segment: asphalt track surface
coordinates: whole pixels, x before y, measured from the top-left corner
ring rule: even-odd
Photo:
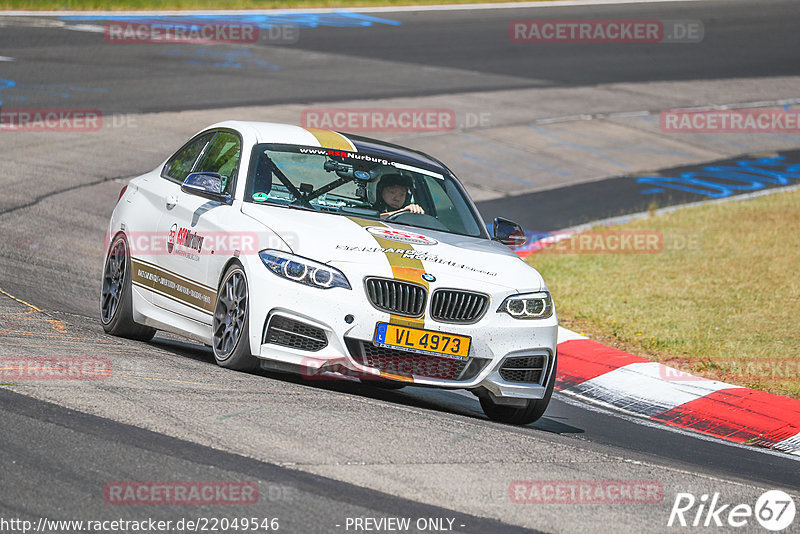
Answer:
[[[800,70],[796,4],[791,1],[744,2],[712,1],[697,2],[537,9],[517,9],[373,14],[387,21],[356,28],[330,27],[300,28],[298,43],[277,46],[264,44],[245,54],[234,52],[232,46],[189,50],[175,46],[132,45],[107,45],[95,34],[51,28],[32,29],[26,25],[4,27],[0,35],[0,48],[5,56],[18,58],[17,62],[3,65],[4,78],[27,81],[26,107],[33,107],[54,97],[40,86],[80,87],[70,97],[71,106],[142,112],[312,101],[333,101],[529,87],[570,87],[634,81],[727,79],[746,74],[751,77],[796,75]],[[539,18],[702,20],[705,30],[703,45],[679,44],[596,45],[590,44],[538,44],[535,50],[507,38],[510,20]],[[254,68],[234,68],[222,73],[210,66],[222,62],[237,63]],[[72,26],[88,22],[71,19],[64,21]],[[13,102],[0,91],[0,101]],[[106,21],[94,21],[101,28]]]
[[[3,517],[76,519],[126,517],[236,516],[228,508],[114,507],[103,502],[102,487],[114,480],[258,480],[262,498],[246,515],[279,516],[285,532],[336,532],[347,517],[451,517],[462,532],[524,532],[522,525],[547,531],[665,531],[672,499],[678,491],[721,492],[732,502],[747,502],[771,487],[800,491],[800,470],[795,459],[650,425],[556,395],[543,420],[518,429],[488,422],[471,396],[414,388],[391,393],[349,384],[309,384],[299,379],[262,372],[250,375],[220,371],[207,349],[160,334],[150,345],[104,338],[95,314],[99,269],[96,246],[121,186],[109,178],[130,176],[129,166],[149,171],[149,155],[118,161],[106,154],[107,179],[79,181],[48,195],[26,186],[0,212],[0,289],[47,311],[33,314],[27,305],[0,294],[5,355],[77,354],[110,357],[123,382],[59,386],[22,384],[0,389],[0,447],[3,468],[0,508]],[[542,17],[541,11],[521,10],[379,14],[403,25],[375,24],[359,29],[322,27],[302,31],[298,44],[254,50],[248,59],[281,68],[204,70],[203,61],[228,61],[146,46],[120,48],[98,44],[97,35],[19,20],[0,28],[0,53],[18,61],[0,64],[1,78],[20,82],[0,92],[5,106],[52,107],[69,93],[69,106],[141,112],[494,90],[524,87],[570,87],[616,81],[725,79],[740,76],[791,76],[800,74],[796,5],[792,2],[694,2],[581,8],[579,17],[701,19],[707,27],[704,47],[673,45],[631,47],[570,45],[546,47],[533,55],[505,39],[509,19]],[[513,479],[614,479],[659,479],[666,489],[663,504],[652,507],[593,506],[528,508],[508,504],[507,487]],[[82,162],[70,158],[70,145],[52,147],[63,161],[43,165],[41,176],[54,172],[80,174]],[[591,192],[553,212],[571,222],[591,212]],[[548,18],[575,18],[575,10],[549,9]],[[54,320],[70,335],[59,337],[48,329]],[[15,152],[14,166],[25,157]]]
[[[620,176],[611,178],[477,203],[480,213],[488,220],[501,216],[515,221],[533,232],[544,232],[563,229],[598,221],[642,213],[652,209],[696,203],[705,199],[694,191],[709,190],[687,184],[681,189],[666,191],[659,187],[659,197],[642,194],[645,189],[635,176]],[[686,173],[702,173],[703,168],[734,168],[737,162],[747,158],[738,157],[708,162],[701,165],[689,165],[659,170],[657,175],[665,177],[678,177]],[[788,151],[777,155],[790,164],[797,164],[800,160],[800,151]],[[742,181],[720,179],[712,183],[742,187]],[[743,187],[738,190],[725,191],[730,197],[754,192]],[[763,179],[759,191],[782,187],[777,183],[770,183]],[[530,206],[538,206],[534,212]],[[542,225],[545,220],[548,227]]]

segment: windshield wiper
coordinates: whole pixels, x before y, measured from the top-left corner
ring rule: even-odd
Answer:
[[[309,205],[310,206],[308,206],[301,204],[295,203],[291,203],[289,204],[277,204],[277,206],[307,211],[312,211],[316,212],[319,210],[317,210]]]

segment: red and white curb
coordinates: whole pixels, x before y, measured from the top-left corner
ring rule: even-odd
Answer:
[[[555,388],[563,393],[614,409],[676,427],[692,430],[733,442],[769,448],[800,456],[800,401],[756,390],[695,376],[605,345],[559,326],[558,343],[558,370]]]

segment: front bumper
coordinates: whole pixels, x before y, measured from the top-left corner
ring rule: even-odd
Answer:
[[[294,366],[308,379],[343,377],[364,380],[394,380],[416,385],[451,389],[486,390],[495,397],[513,399],[539,399],[545,397],[548,380],[555,371],[557,324],[555,313],[547,319],[521,320],[496,311],[503,299],[517,292],[506,290],[489,292],[490,300],[487,312],[476,324],[439,323],[426,315],[420,328],[471,337],[471,344],[468,361],[412,354],[374,346],[372,342],[377,322],[391,323],[391,315],[372,307],[359,281],[350,280],[353,290],[340,288],[322,289],[305,286],[253,269],[256,274],[250,277],[251,308],[250,313],[250,331],[251,353],[260,358]],[[524,365],[541,368],[541,372],[521,372]],[[269,331],[268,325],[278,325],[281,332]],[[285,332],[294,330],[293,324],[298,325],[295,338]]]

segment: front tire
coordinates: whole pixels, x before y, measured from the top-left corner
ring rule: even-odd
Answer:
[[[371,380],[363,381],[362,379],[362,383],[382,389],[387,390],[399,390],[405,388],[407,384],[402,382],[397,381],[385,380]]]
[[[216,363],[222,367],[242,371],[252,371],[259,368],[259,361],[250,353],[249,332],[249,291],[245,273],[240,264],[234,264],[228,268],[220,285],[212,325],[212,346]]]
[[[100,303],[101,321],[105,332],[112,335],[142,341],[150,341],[157,331],[153,328],[135,323],[133,319],[133,305],[131,275],[131,263],[127,241],[123,235],[119,234],[114,239],[109,249],[104,268]]]
[[[494,421],[508,424],[521,425],[526,425],[534,422],[540,419],[545,412],[549,404],[554,388],[556,372],[556,366],[554,365],[546,387],[546,391],[543,399],[531,399],[527,400],[525,406],[519,407],[496,404],[489,396],[483,396],[479,398],[482,409],[488,418]]]

